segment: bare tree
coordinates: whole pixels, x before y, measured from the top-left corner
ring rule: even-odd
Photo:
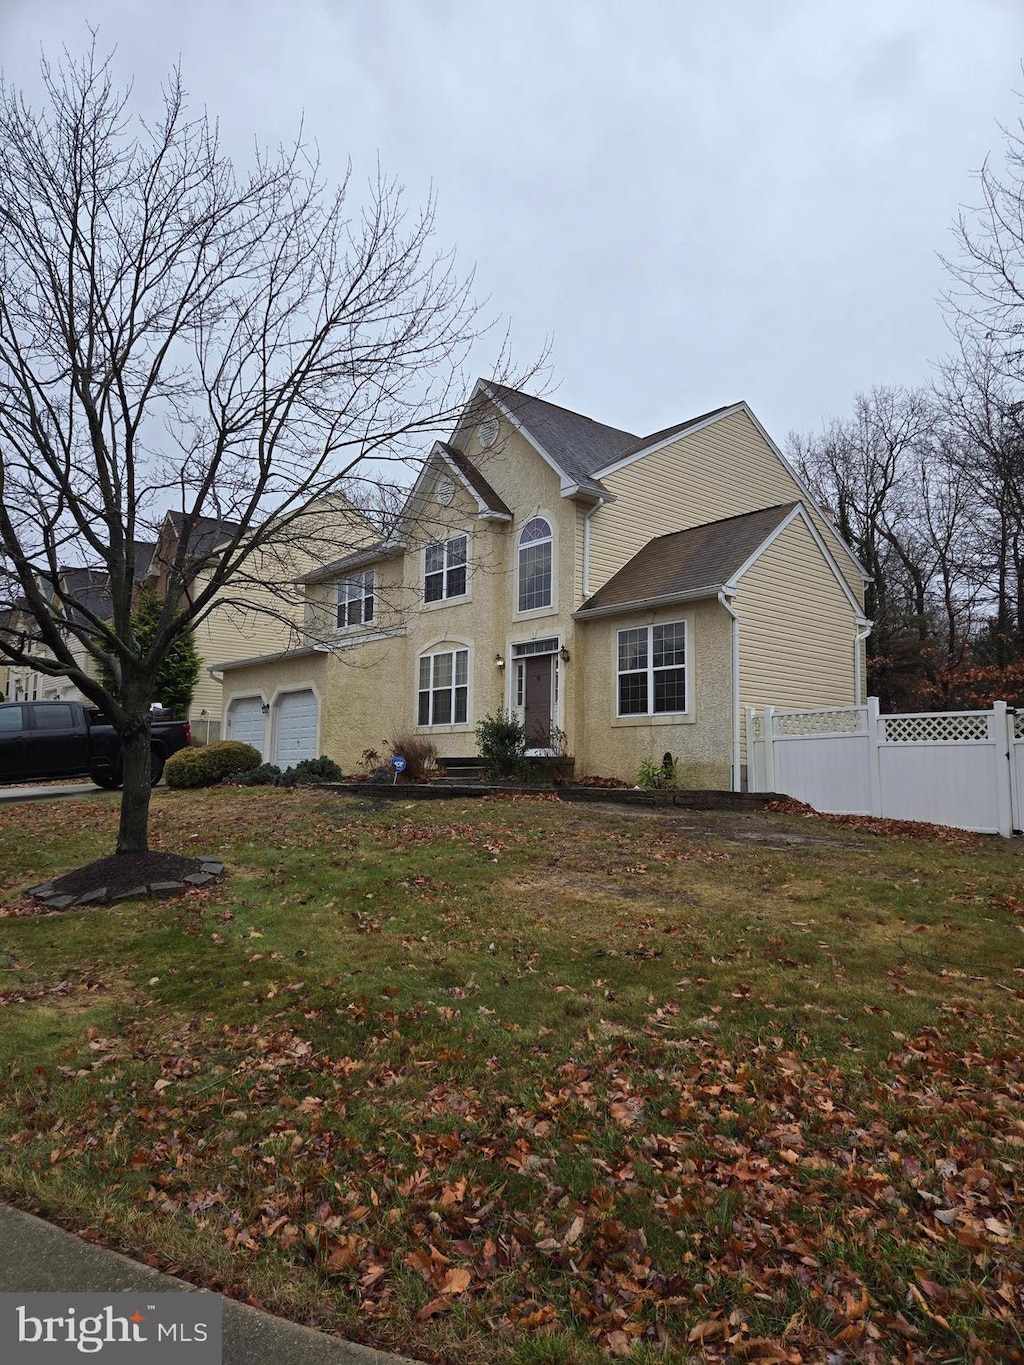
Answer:
[[[820,435],[790,438],[792,453],[812,487],[872,574],[865,607],[875,626],[869,642],[872,683],[888,706],[899,708],[941,699],[945,669],[961,661],[977,622],[978,605],[984,593],[985,567],[977,545],[984,508],[970,466],[970,445],[962,431],[951,423],[946,405],[922,390],[878,388],[856,398],[852,418],[833,420]]]
[[[841,533],[855,549],[872,577],[864,609],[876,625],[875,640],[884,636],[905,615],[899,594],[894,594],[894,579],[901,571],[912,584],[912,595],[918,603],[923,602],[927,572],[918,559],[907,479],[930,427],[931,413],[926,396],[917,391],[880,387],[856,396],[852,418],[834,419],[819,435],[790,437],[790,452],[815,494],[832,515]]]
[[[985,353],[986,362],[998,375],[1019,385],[1024,382],[1024,120],[1018,120],[1016,128],[1003,128],[1004,152],[1001,174],[988,157],[976,175],[980,193],[980,203],[960,210],[955,229],[956,255],[942,260],[953,282],[944,302],[959,334],[972,340],[971,350]]]
[[[964,477],[970,480],[976,492],[975,538],[977,570],[990,609],[991,661],[1002,666],[1024,655],[1024,388],[1005,374],[1002,357],[989,338],[978,340],[971,326],[958,327],[959,353],[944,362],[940,392],[950,426],[958,438],[952,453]]]
[[[348,183],[329,191],[302,140],[274,154],[257,153],[252,168],[239,171],[224,155],[209,119],[189,116],[179,73],[169,77],[157,122],[139,121],[94,46],[85,57],[42,66],[45,106],[34,110],[19,91],[0,85],[0,568],[30,627],[0,632],[0,658],[68,678],[114,723],[122,738],[124,783],[117,851],[146,850],[149,800],[149,712],[157,667],[176,637],[196,626],[266,547],[284,544],[312,505],[356,476],[380,482],[382,465],[421,450],[423,433],[447,428],[463,394],[462,364],[482,329],[470,285],[432,245],[433,205],[409,216],[399,187],[379,176],[363,208],[349,208]],[[166,595],[158,630],[145,650],[131,631],[136,543],[154,536],[168,505],[181,512],[181,538],[165,571]],[[109,614],[101,617],[86,602],[53,595],[68,562],[101,567],[109,585]],[[106,688],[75,660],[75,640],[115,678]],[[214,561],[199,544],[211,520],[224,529]]]

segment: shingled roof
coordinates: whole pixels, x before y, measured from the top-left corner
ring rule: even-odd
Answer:
[[[485,387],[526,432],[570,479],[582,485],[590,485],[599,491],[601,486],[594,478],[596,471],[614,462],[626,452],[642,443],[636,434],[602,424],[581,414],[490,381]]]
[[[453,467],[469,486],[487,511],[503,517],[511,518],[512,512],[489,483],[479,469],[474,466],[467,457],[452,447],[440,442],[438,444],[446,461]]]
[[[211,553],[228,540],[239,530],[239,523],[203,516],[192,519],[188,546],[190,554],[197,558],[202,558]],[[171,509],[167,514],[179,539],[185,527],[187,518],[183,512]]]
[[[730,582],[738,571],[800,503],[790,502],[657,537],[649,542],[583,605],[575,615],[581,617],[623,610],[655,600],[691,597],[706,593],[711,597]]]

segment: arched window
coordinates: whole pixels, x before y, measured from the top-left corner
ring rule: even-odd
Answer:
[[[518,610],[522,612],[552,606],[552,534],[550,525],[544,518],[536,517],[526,523],[519,537],[518,560]]]

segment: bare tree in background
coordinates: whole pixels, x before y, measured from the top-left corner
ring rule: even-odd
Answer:
[[[304,145],[257,157],[251,170],[236,169],[219,148],[215,125],[188,115],[180,76],[170,76],[156,122],[139,121],[95,48],[84,58],[42,68],[45,106],[34,110],[20,92],[0,84],[0,550],[8,603],[18,597],[31,626],[0,632],[0,659],[69,678],[112,721],[122,737],[124,776],[118,852],[146,850],[149,800],[149,716],[157,667],[175,638],[204,619],[223,590],[242,581],[257,552],[284,544],[308,507],[360,475],[379,483],[380,460],[402,460],[423,446],[423,434],[448,428],[464,394],[461,367],[481,328],[468,281],[432,249],[433,206],[408,216],[398,186],[379,178],[364,208],[350,207],[347,185],[328,191]],[[151,644],[143,650],[131,631],[136,542],[152,538],[168,505],[182,512],[182,535],[166,577],[164,609]],[[100,566],[109,578],[110,618],[99,620],[84,601],[53,599],[61,568],[70,562]],[[214,562],[196,552],[204,517],[229,527]],[[76,639],[116,682],[106,688],[75,662]]]
[[[955,459],[964,477],[970,480],[976,492],[977,510],[974,522],[977,559],[989,609],[987,640],[978,642],[991,663],[1002,666],[1024,656],[1024,388],[1005,374],[1002,360],[987,338],[979,342],[968,327],[959,329],[960,352],[943,363],[940,394],[950,426],[956,433]]]
[[[978,493],[963,458],[964,445],[933,396],[921,390],[876,388],[867,395],[857,395],[851,418],[833,420],[820,434],[790,438],[791,453],[814,491],[872,575],[864,609],[875,626],[869,641],[870,684],[890,710],[941,701],[943,671],[962,656],[974,626],[982,570],[975,548],[978,520]]]

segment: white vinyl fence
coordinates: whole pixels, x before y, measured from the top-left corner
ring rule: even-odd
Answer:
[[[747,708],[748,787],[752,790],[784,793],[827,813],[863,814],[936,823],[1007,836],[1024,826],[1024,717],[997,701],[989,711],[880,715],[877,699],[869,698],[867,705],[796,711]]]

